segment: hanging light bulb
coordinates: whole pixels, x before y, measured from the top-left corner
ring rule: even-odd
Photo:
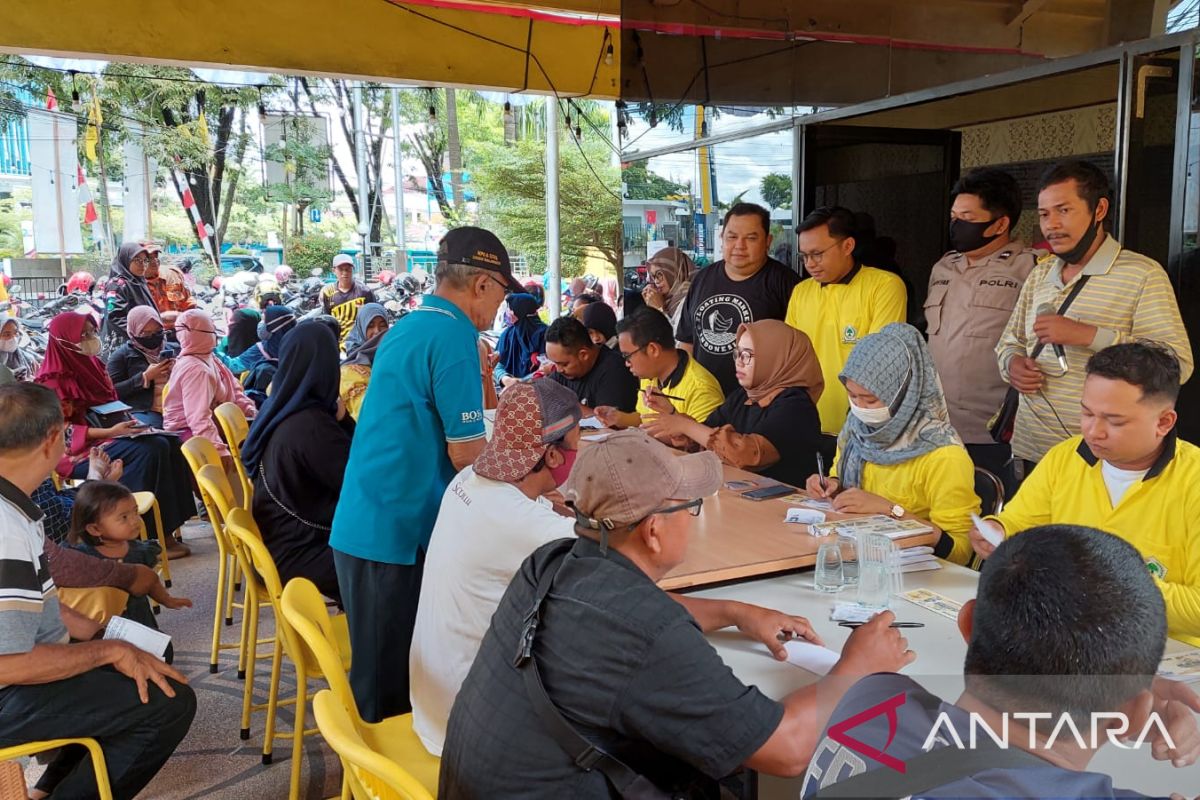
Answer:
[[[81,101],[81,97],[77,87],[76,80],[77,72],[72,70],[69,73],[71,79],[72,87],[71,95],[72,95],[71,107],[74,112],[81,112],[83,109],[83,105]]]
[[[651,128],[655,128],[658,123],[658,118],[657,109],[652,107],[649,114],[649,123]]]
[[[577,141],[581,141],[582,134],[582,130],[580,125],[576,124],[574,131],[574,135]]]
[[[513,109],[510,101],[506,99],[503,105],[503,114],[505,122],[512,122],[513,118]]]
[[[607,45],[605,53],[604,61],[607,66],[612,66],[614,62],[614,48],[611,42]]]
[[[257,110],[260,117],[265,117],[267,112],[262,93],[262,86],[257,86],[258,94]]]
[[[437,116],[437,111],[435,102],[434,89],[428,89],[428,118],[427,122],[430,127],[435,127],[438,121]]]

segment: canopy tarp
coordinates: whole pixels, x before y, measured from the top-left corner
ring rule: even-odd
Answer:
[[[614,98],[619,90],[619,56],[606,60],[608,46],[619,48],[619,0],[503,0],[336,0],[106,0],[3,0],[0,4],[0,51],[297,73],[433,85],[493,87],[503,90]]]

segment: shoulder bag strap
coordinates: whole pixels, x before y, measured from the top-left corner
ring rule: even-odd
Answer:
[[[1058,309],[1057,315],[1062,316],[1067,311],[1091,276],[1085,274],[1080,277]],[[1036,359],[1046,345],[1040,342],[1030,354],[1030,358]]]
[[[870,798],[874,800],[899,800],[950,784],[988,769],[1026,768],[1050,765],[1046,761],[1017,748],[1001,749],[993,745],[976,749],[942,748],[908,759],[905,763],[905,772],[901,773],[884,766],[846,779],[821,789],[814,795],[813,800],[828,800],[852,798]]]
[[[539,580],[532,605],[524,620],[514,664],[522,674],[526,691],[535,710],[548,731],[578,767],[586,771],[599,770],[623,798],[637,798],[644,800],[667,797],[666,793],[659,790],[646,778],[591,743],[567,720],[548,695],[540,676],[533,653],[533,647],[543,604],[558,573],[566,563],[566,558],[573,543],[567,540],[555,552],[563,555],[557,568],[546,570]]]

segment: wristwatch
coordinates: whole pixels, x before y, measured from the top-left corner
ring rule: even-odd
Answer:
[[[890,512],[891,516],[897,519],[902,519],[905,513],[905,509],[899,504],[895,504],[891,507]]]

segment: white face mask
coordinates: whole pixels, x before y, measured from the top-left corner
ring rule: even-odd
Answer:
[[[891,420],[891,413],[889,408],[885,406],[874,408],[866,408],[858,406],[852,402],[850,404],[850,412],[862,422],[873,427],[879,427]]]
[[[10,353],[15,352],[18,348],[18,339],[14,337],[10,339],[0,339],[0,352]]]
[[[98,356],[101,351],[101,341],[94,337],[82,340],[78,347],[80,353],[86,356]]]

